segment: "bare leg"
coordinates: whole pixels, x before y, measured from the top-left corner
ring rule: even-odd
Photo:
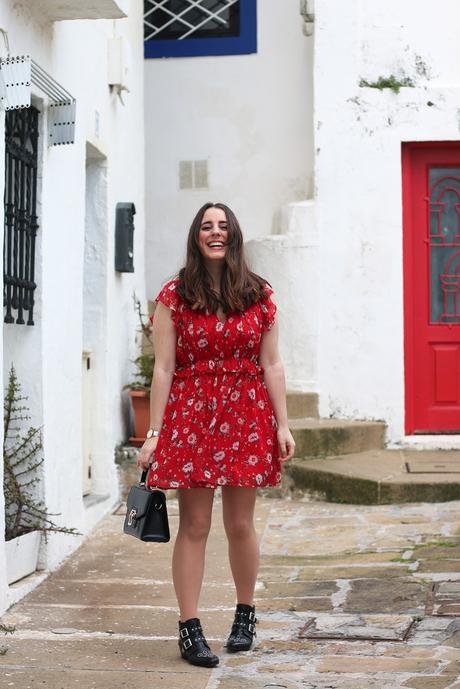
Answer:
[[[172,567],[173,581],[180,612],[180,620],[183,622],[191,618],[198,617],[198,602],[203,579],[205,558],[205,549],[211,523],[214,489],[206,488],[184,488],[178,489],[179,515],[179,527],[173,552]]]
[[[253,599],[259,564],[259,545],[253,521],[256,493],[256,488],[222,487],[223,515],[224,525],[229,545],[229,559],[237,595],[237,602],[253,606]]]

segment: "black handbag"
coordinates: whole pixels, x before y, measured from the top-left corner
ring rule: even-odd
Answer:
[[[148,471],[148,469],[143,471],[139,484],[131,487],[130,491],[127,498],[127,512],[125,517],[123,530],[126,534],[131,535],[143,541],[154,542],[168,542],[170,539],[170,535],[165,493],[159,490],[147,488],[145,484]]]

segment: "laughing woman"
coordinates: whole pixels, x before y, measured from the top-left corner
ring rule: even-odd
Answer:
[[[207,203],[199,210],[191,225],[188,237],[186,263],[177,276],[165,284],[156,298],[157,306],[152,321],[155,362],[151,391],[151,426],[138,458],[138,465],[144,469],[150,464],[147,485],[177,490],[180,517],[172,564],[173,581],[179,608],[179,646],[182,657],[192,664],[210,667],[217,665],[220,659],[210,651],[198,617],[198,605],[204,571],[206,541],[210,529],[214,491],[221,485],[224,528],[228,541],[229,560],[236,591],[236,611],[226,646],[228,652],[248,651],[252,646],[256,623],[254,594],[259,562],[259,547],[253,519],[257,487],[277,486],[281,477],[281,464],[294,455],[294,441],[288,427],[284,371],[278,350],[278,327],[272,289],[266,281],[248,269],[243,254],[243,237],[236,216],[226,205]]]

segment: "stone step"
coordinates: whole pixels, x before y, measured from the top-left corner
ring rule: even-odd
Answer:
[[[357,504],[383,504],[413,502],[441,502],[460,499],[460,451],[374,450],[337,457],[331,457],[324,459],[295,459],[285,465],[285,471],[291,482],[291,488],[330,501]]]
[[[296,443],[296,457],[324,457],[365,451],[373,449],[382,449],[384,445],[384,438],[386,426],[383,422],[334,419],[322,419],[307,417],[303,418],[290,418],[289,426]]]
[[[290,392],[288,391],[286,396],[287,398],[287,405],[288,415],[289,419],[308,417],[318,418],[318,393],[312,392]]]

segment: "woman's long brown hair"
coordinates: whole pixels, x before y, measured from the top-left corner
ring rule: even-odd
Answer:
[[[186,260],[185,266],[179,271],[179,282],[176,288],[177,293],[193,310],[208,310],[215,314],[220,304],[225,313],[242,312],[250,306],[266,296],[264,286],[267,281],[248,269],[244,255],[243,238],[242,232],[236,216],[230,208],[222,203],[206,203],[199,210],[193,220],[188,234]],[[206,268],[198,242],[198,238],[204,214],[210,208],[219,208],[225,212],[227,223],[227,248],[225,256],[225,263],[222,275],[220,297],[213,291],[211,277]]]

